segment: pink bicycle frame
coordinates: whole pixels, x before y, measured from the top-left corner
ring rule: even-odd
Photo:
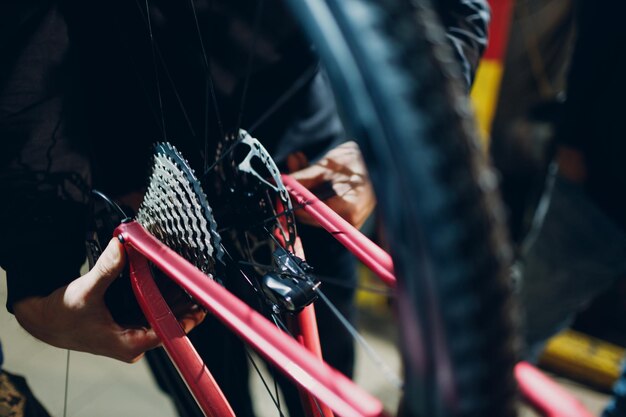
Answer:
[[[311,396],[308,400],[310,415],[332,417],[331,410],[338,415],[346,417],[371,417],[384,415],[382,404],[343,375],[321,360],[312,307],[308,308],[294,321],[298,341],[281,331],[271,322],[207,276],[155,238],[135,221],[119,225],[115,233],[123,243],[128,255],[133,289],[144,314],[163,342],[164,347],[205,414],[209,416],[234,416],[233,411],[208,370],[187,338],[153,280],[148,261],[166,274],[261,355]],[[290,177],[284,176],[283,181],[294,199],[327,230],[376,273],[388,285],[395,286],[391,257],[326,206],[307,190]],[[519,363],[515,372],[522,394],[547,417],[592,417],[580,403],[529,364]],[[316,398],[322,406],[318,408],[311,398]]]

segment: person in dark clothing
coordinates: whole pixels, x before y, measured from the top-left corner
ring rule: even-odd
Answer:
[[[626,85],[623,80],[623,70],[626,60],[620,49],[626,39],[626,29],[621,21],[626,11],[626,5],[622,3],[605,3],[582,0],[577,3],[577,36],[568,79],[567,96],[557,130],[556,166],[548,181],[549,186],[536,214],[534,229],[524,244],[520,296],[525,312],[526,323],[524,336],[529,347],[529,358],[535,359],[549,337],[571,324],[575,313],[580,311],[617,279],[626,276],[626,200],[620,196],[626,189],[626,166],[623,162],[626,151],[626,135],[622,123]],[[603,416],[626,416],[626,369],[616,387],[616,401],[608,407]]]
[[[96,268],[76,280],[85,254],[83,242],[88,215],[89,191],[92,187],[121,198],[144,187],[151,155],[150,144],[158,139],[172,141],[201,173],[203,160],[211,161],[216,142],[239,125],[258,137],[282,166],[288,166],[288,156],[298,152],[314,163],[346,140],[327,81],[309,45],[279,2],[268,2],[260,12],[258,29],[254,29],[258,11],[254,1],[194,1],[201,35],[196,32],[193,10],[174,2],[155,0],[146,8],[133,2],[112,1],[93,14],[92,6],[77,1],[9,1],[0,5],[0,138],[0,195],[11,196],[0,207],[0,265],[7,271],[8,307],[29,332],[53,345],[134,361],[159,341],[150,329],[125,329],[112,321],[101,296],[120,270],[125,258],[118,243],[112,241]],[[485,0],[444,0],[436,3],[469,87],[485,43],[489,12]],[[324,259],[323,275],[341,274],[338,278],[354,284],[354,261],[344,250],[313,229],[301,228],[309,258]],[[349,373],[353,362],[352,342],[340,335],[332,337],[344,340],[336,361],[329,352],[329,362]],[[350,315],[353,292],[337,288],[335,302]],[[202,318],[192,314],[184,324],[188,330]],[[285,91],[291,92],[283,104],[276,107]],[[346,210],[372,205],[351,203]],[[329,334],[320,319],[322,335]]]

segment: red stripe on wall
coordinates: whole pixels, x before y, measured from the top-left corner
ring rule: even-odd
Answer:
[[[492,10],[492,17],[489,29],[489,43],[484,55],[484,59],[492,59],[502,61],[505,52],[508,39],[509,29],[512,13],[513,0],[488,0]]]

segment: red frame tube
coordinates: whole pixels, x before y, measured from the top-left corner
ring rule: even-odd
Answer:
[[[314,304],[311,304],[303,309],[301,312],[294,317],[290,317],[288,324],[290,332],[295,339],[308,350],[314,354],[318,359],[322,360],[322,351],[319,336]],[[333,417],[333,412],[328,406],[315,400],[306,390],[300,388],[300,395],[307,417]],[[296,255],[305,261],[305,257],[302,245],[298,236],[294,249]]]
[[[290,332],[297,341],[319,359],[322,360],[322,354],[314,306],[315,305],[311,304],[303,309],[298,315],[290,319],[288,323]],[[305,390],[300,387],[300,396],[303,403],[305,411],[307,417],[332,417],[333,413],[331,409],[323,403],[318,402]]]
[[[184,288],[199,302],[260,354],[297,384],[304,388],[339,415],[347,417],[371,417],[384,415],[381,402],[363,390],[342,374],[332,368],[280,330],[271,322],[229,292],[155,238],[136,222],[121,224],[116,230],[116,235],[121,237],[127,250],[136,251],[152,262],[175,282]],[[153,317],[150,323],[165,340],[180,338],[180,333]],[[142,287],[148,278],[145,271],[136,270],[137,287]],[[167,304],[157,306],[162,310],[159,317],[165,317],[172,314]],[[138,297],[143,305],[152,301],[141,292],[137,292]],[[192,345],[181,344],[178,348],[186,352],[194,350]],[[195,380],[186,380],[187,384],[194,390]],[[133,256],[132,263],[137,260]],[[184,357],[192,357],[191,353]]]
[[[525,362],[519,362],[515,368],[515,374],[520,391],[528,403],[536,410],[546,417],[594,417],[594,414],[590,412],[574,397],[535,367]]]
[[[218,385],[182,329],[176,318],[162,296],[154,280],[146,258],[141,255],[130,245],[125,245],[130,267],[130,277],[133,290],[141,308],[152,327],[162,341],[165,349],[170,358],[175,365],[200,407],[208,417],[235,417],[234,413]]]
[[[298,319],[300,327],[297,337],[314,352],[311,352],[281,331],[272,323],[204,274],[151,235],[136,222],[119,225],[115,234],[122,237],[131,267],[131,278],[137,298],[149,321],[163,342],[166,349],[207,415],[232,416],[232,411],[159,292],[152,279],[146,259],[150,261],[186,290],[234,332],[301,387],[341,416],[384,416],[381,403],[321,360],[319,346],[311,342],[317,340],[314,315],[311,308]],[[294,180],[285,176],[285,183],[296,200],[327,230],[363,261],[365,259],[382,273],[383,279],[390,286],[395,286],[395,277],[389,278],[392,268],[391,258],[373,243],[345,221]],[[576,399],[530,364],[521,361],[514,370],[522,394],[532,406],[547,417],[592,417],[591,413]]]

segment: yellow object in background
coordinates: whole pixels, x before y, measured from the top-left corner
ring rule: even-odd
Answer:
[[[484,149],[487,149],[491,127],[498,99],[503,70],[503,66],[508,40],[514,0],[489,0],[491,11],[491,20],[489,28],[489,42],[477,71],[472,90],[471,96],[475,109],[478,125],[483,141]]]
[[[501,62],[497,60],[483,59],[478,68],[471,94],[471,98],[474,106],[476,118],[484,148],[487,149],[489,136],[498,98],[503,69]]]
[[[357,288],[356,297],[356,302],[359,308],[368,310],[374,312],[378,312],[382,313],[389,311],[389,301],[388,296],[382,293],[369,291],[367,289]],[[359,262],[357,266],[358,281],[361,287],[370,287],[386,289],[384,285],[369,269]]]
[[[541,366],[568,377],[607,390],[611,388],[620,375],[621,364],[626,358],[626,349],[573,330],[566,330],[553,338],[549,341],[539,362]]]

